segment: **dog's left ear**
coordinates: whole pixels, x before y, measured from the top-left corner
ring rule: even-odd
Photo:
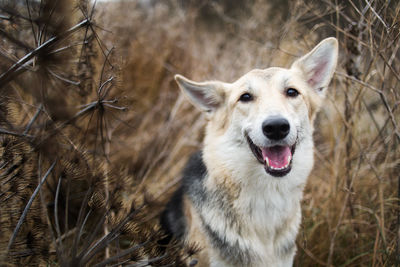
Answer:
[[[314,89],[320,96],[324,97],[325,95],[326,89],[328,86],[332,77],[336,67],[338,55],[338,43],[336,38],[331,37],[325,39],[318,44],[313,50],[304,56],[294,62],[291,67],[293,69],[297,69],[301,71],[306,81],[312,89]]]
[[[225,92],[224,87],[224,83],[219,81],[195,82],[190,80],[186,78],[181,75],[175,75],[175,79],[183,93],[185,94],[195,107],[209,115],[213,114],[215,110],[219,108],[222,104],[224,100]]]

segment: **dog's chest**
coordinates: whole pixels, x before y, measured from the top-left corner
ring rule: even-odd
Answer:
[[[293,196],[283,195],[278,192],[266,192],[266,194],[260,195],[255,194],[248,197],[250,199],[241,199],[241,205],[247,205],[248,214],[243,216],[244,224],[247,228],[242,237],[249,240],[248,244],[250,248],[258,257],[263,266],[268,263],[271,266],[285,266],[278,263],[284,261],[295,252],[295,241],[301,217],[299,201],[293,201]]]
[[[215,230],[214,235],[218,232],[224,237],[226,243],[211,242],[217,244],[223,258],[216,257],[215,262],[220,266],[291,266],[293,255],[295,251],[295,240],[300,220],[300,208],[299,201],[293,200],[293,195],[289,196],[275,192],[262,192],[265,194],[259,194],[253,191],[252,194],[246,194],[242,191],[241,195],[231,205],[235,220],[230,220],[228,216],[223,216],[221,210],[206,211],[205,222],[209,218],[215,219],[208,225]],[[226,259],[233,259],[237,263],[227,262]]]

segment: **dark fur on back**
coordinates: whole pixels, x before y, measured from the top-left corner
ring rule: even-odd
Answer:
[[[183,208],[183,196],[187,195],[197,211],[198,211],[205,231],[214,247],[218,249],[222,255],[232,263],[244,266],[248,265],[254,257],[250,251],[241,249],[237,243],[232,244],[226,240],[224,233],[218,232],[211,228],[209,224],[204,221],[201,211],[207,209],[214,208],[223,213],[227,223],[226,227],[228,227],[240,234],[241,230],[238,217],[229,198],[225,193],[223,189],[216,187],[215,190],[207,190],[204,185],[204,180],[207,174],[207,170],[202,158],[202,152],[200,151],[192,155],[187,164],[183,172],[182,184],[179,189],[175,192],[162,215],[161,220],[162,226],[169,236],[166,240],[171,240],[172,236],[183,241],[187,231],[187,223],[184,216]]]
[[[183,172],[182,184],[181,185],[170,200],[161,216],[161,225],[168,235],[170,240],[173,236],[179,239],[183,239],[186,233],[187,223],[184,216],[183,209],[183,198],[184,194],[188,194],[192,190],[196,190],[195,188],[202,187],[202,181],[206,175],[207,171],[202,159],[202,154],[200,150],[192,155],[187,163]]]

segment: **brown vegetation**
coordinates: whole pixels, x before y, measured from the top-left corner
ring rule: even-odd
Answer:
[[[307,1],[217,1],[126,1],[115,3],[94,3],[63,1],[2,1],[0,8],[0,143],[0,263],[12,265],[33,264],[47,265],[96,264],[102,266],[120,263],[145,265],[147,260],[153,261],[153,266],[181,265],[184,258],[197,251],[192,247],[183,251],[175,242],[165,249],[157,243],[163,236],[157,226],[157,216],[163,205],[179,182],[181,170],[189,154],[200,148],[205,120],[180,94],[173,80],[173,74],[179,73],[199,81],[209,79],[232,81],[251,69],[272,66],[288,66],[297,57],[312,47],[323,37],[336,36],[340,43],[340,57],[338,69],[329,90],[327,103],[316,121],[316,163],[305,192],[302,227],[298,239],[296,266],[392,266],[400,263],[400,209],[399,205],[400,153],[399,103],[400,65],[400,4],[395,1],[322,1],[318,4]]]

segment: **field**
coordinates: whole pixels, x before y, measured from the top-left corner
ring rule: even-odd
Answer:
[[[337,37],[340,45],[338,67],[328,92],[327,100],[315,123],[315,165],[304,193],[302,225],[298,236],[295,266],[400,266],[400,37],[400,3],[396,1],[371,0],[271,1],[188,0],[89,2],[83,0],[35,1],[0,1],[0,265],[11,266],[33,265],[48,266],[119,266],[184,266],[184,260],[200,250],[195,244],[183,249],[177,241],[164,248],[158,243],[164,236],[158,225],[158,215],[180,181],[180,173],[189,155],[202,147],[203,130],[206,120],[180,93],[173,77],[178,73],[197,81],[216,79],[231,82],[252,69],[273,66],[287,67],[326,36]]]

